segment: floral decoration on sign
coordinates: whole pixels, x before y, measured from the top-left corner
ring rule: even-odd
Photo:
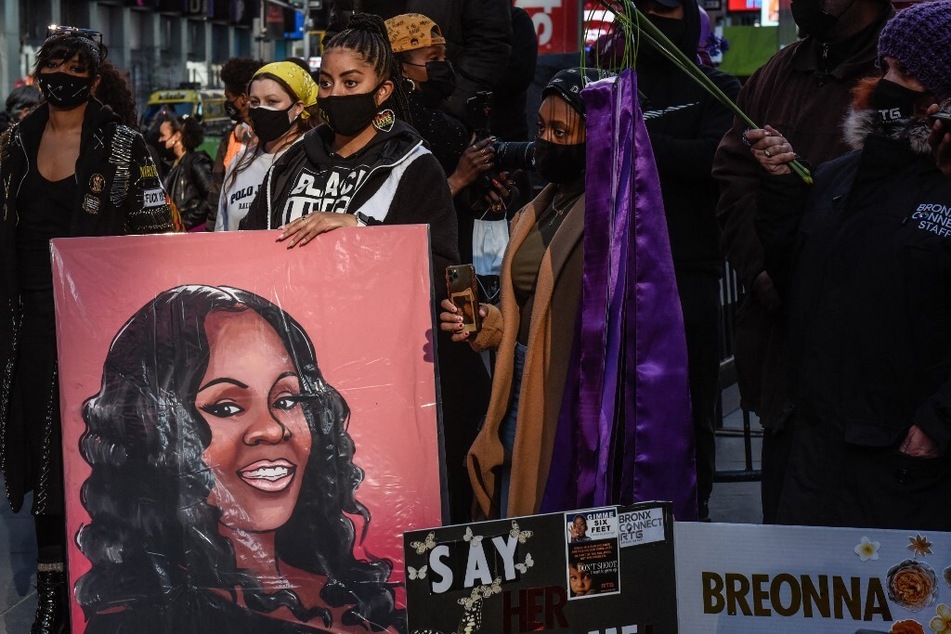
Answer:
[[[920,535],[920,534],[913,537],[909,538],[909,544],[906,548],[913,552],[915,557],[933,554],[932,548],[932,543],[927,538]]]
[[[859,556],[861,562],[865,562],[869,560],[878,560],[879,556],[878,551],[880,547],[880,542],[876,541],[870,541],[868,537],[863,536],[858,544],[853,549],[854,553]]]
[[[888,597],[894,603],[910,611],[915,612],[934,604],[937,599],[937,578],[932,568],[925,563],[914,560],[906,560],[890,568],[886,578]]]
[[[947,634],[951,633],[951,607],[943,603],[937,606],[936,611],[936,616],[929,621],[929,626],[933,632]]]
[[[895,622],[891,627],[888,634],[925,634],[923,626],[919,623],[917,621],[908,619]]]

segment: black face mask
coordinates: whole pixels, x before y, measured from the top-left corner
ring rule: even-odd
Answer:
[[[669,40],[679,47],[681,45],[686,33],[686,24],[684,19],[671,18],[655,15],[649,15],[648,18]],[[647,44],[647,48],[654,48]]]
[[[838,21],[838,17],[822,12],[822,0],[794,0],[791,5],[791,11],[795,22],[803,35],[815,37],[821,41],[830,33]]]
[[[876,85],[871,96],[872,105],[878,111],[881,123],[887,127],[898,124],[903,120],[913,118],[915,111],[915,106],[926,93],[913,90],[883,78]]]
[[[375,95],[380,86],[378,86],[369,92],[360,94],[333,96],[319,98],[318,102],[323,118],[335,133],[347,137],[356,136],[371,124],[378,111],[378,107],[375,102]]]
[[[534,143],[534,156],[535,170],[547,181],[560,184],[569,182],[580,176],[585,169],[586,153],[586,143],[565,145],[553,143],[539,138]]]
[[[668,18],[651,14],[647,16],[648,20],[670,40],[679,47],[686,35],[686,25],[683,19]],[[636,66],[643,69],[646,65],[651,67],[670,63],[665,55],[659,51],[646,41],[640,41],[637,50],[638,61]]]
[[[279,110],[271,110],[263,107],[249,108],[249,115],[254,132],[262,144],[266,144],[279,138],[285,134],[290,128],[292,123],[288,116],[289,111],[295,105],[293,104],[287,108]]]
[[[37,79],[40,89],[48,102],[53,106],[64,109],[73,109],[85,103],[89,100],[93,77],[78,77],[62,72],[38,73]]]
[[[241,122],[241,115],[239,110],[232,101],[226,100],[224,106],[226,113],[233,122],[237,123]]]
[[[453,68],[450,62],[446,61],[430,61],[425,64],[427,72],[427,81],[420,84],[419,87],[423,95],[429,100],[437,103],[449,97],[455,91],[456,85],[456,76]]]
[[[176,156],[173,147],[167,147],[166,142],[159,140],[157,143],[157,148],[159,155],[163,161],[171,163],[175,161],[177,157]]]

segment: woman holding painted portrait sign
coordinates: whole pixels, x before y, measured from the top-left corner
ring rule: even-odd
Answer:
[[[854,152],[819,167],[811,189],[787,167],[796,154],[786,138],[772,127],[745,133],[754,155],[763,167],[757,230],[766,250],[766,268],[789,305],[791,372],[798,420],[778,513],[779,522],[801,524],[951,530],[951,517],[943,506],[951,491],[951,329],[951,178],[942,173],[933,148],[951,127],[928,115],[951,112],[951,0],[934,0],[900,11],[881,31],[878,47],[882,75],[859,82],[844,130]]]
[[[321,63],[319,82],[319,108],[324,122],[291,149],[271,168],[245,219],[239,224],[242,229],[283,229],[280,238],[290,247],[302,247],[322,233],[341,227],[400,224],[429,224],[436,271],[442,272],[447,264],[457,263],[456,223],[445,174],[416,131],[407,122],[406,98],[398,62],[393,55],[382,18],[368,14],[355,14],[347,28],[328,41]]]
[[[392,51],[383,20],[371,14],[355,14],[347,29],[334,36],[326,45],[319,74],[319,107],[324,122],[291,148],[273,165],[240,228],[247,229],[281,228],[278,238],[290,248],[304,247],[324,233],[342,227],[385,226],[411,224],[428,224],[436,295],[445,298],[444,272],[447,265],[458,263],[457,222],[446,175],[415,129],[408,124],[408,109],[400,67]],[[465,453],[487,399],[488,379],[481,359],[471,351],[449,345],[448,336],[441,333],[436,347],[449,469],[449,491],[453,517],[458,521],[468,520],[467,481],[462,467]]]
[[[5,484],[11,508],[19,512],[27,493],[33,491],[32,505],[38,546],[38,607],[33,633],[57,632],[66,627],[64,566],[65,534],[61,434],[52,279],[49,242],[52,238],[166,232],[173,228],[163,188],[140,133],[121,123],[111,108],[92,98],[106,53],[99,32],[53,26],[38,53],[34,74],[46,101],[0,137],[0,179],[5,192],[0,215],[0,366],[3,372],[0,388],[0,423]]]
[[[405,615],[395,605],[390,561],[358,558],[354,553],[358,527],[369,528],[370,512],[354,495],[365,474],[352,460],[356,449],[347,429],[350,411],[342,396],[322,377],[312,342],[299,324],[282,309],[257,295],[238,289],[193,285],[166,290],[135,313],[115,336],[104,365],[101,390],[82,407],[87,427],[79,447],[92,472],[83,485],[82,500],[92,520],[76,534],[76,543],[93,566],[76,584],[76,597],[87,618],[87,632],[346,632],[400,630]]]

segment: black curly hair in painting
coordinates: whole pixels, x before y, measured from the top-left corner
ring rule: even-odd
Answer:
[[[269,323],[281,338],[300,376],[303,412],[313,439],[296,506],[289,521],[275,532],[275,558],[297,568],[328,578],[320,596],[328,606],[344,609],[339,624],[379,631],[391,627],[402,630],[406,614],[395,607],[394,588],[388,583],[392,562],[359,560],[354,557],[355,525],[346,514],[363,517],[364,537],[371,514],[354,496],[364,474],[352,461],[355,446],[346,429],[350,411],[340,394],[322,378],[311,341],[300,325],[278,306],[248,291],[190,284],[165,291],[134,314],[113,339],[104,365],[100,392],[86,401],[82,412],[87,428],[80,441],[81,454],[91,467],[91,474],[82,486],[81,499],[92,520],[77,533],[76,542],[93,567],[76,583],[76,596],[87,617],[87,632],[115,631],[118,623],[134,628],[121,631],[232,632],[323,631],[302,624],[319,616],[331,627],[331,611],[320,608],[307,609],[291,589],[267,595],[254,575],[237,568],[233,546],[217,529],[221,510],[207,502],[216,478],[201,457],[211,441],[211,431],[195,405],[196,394],[211,357],[204,322],[212,312],[253,310]],[[261,615],[286,606],[301,621],[301,625]]]

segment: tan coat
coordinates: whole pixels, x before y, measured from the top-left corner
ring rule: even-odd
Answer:
[[[531,318],[526,360],[520,393],[507,516],[538,513],[547,480],[580,302],[582,279],[582,240],[584,221],[584,199],[583,195],[570,209],[546,251],[540,266]],[[498,348],[490,402],[485,422],[468,455],[468,469],[475,496],[475,519],[499,517],[499,468],[505,463],[505,453],[499,434],[510,401],[514,363],[514,349],[519,329],[519,308],[515,300],[511,271],[511,260],[535,224],[538,215],[547,209],[555,193],[555,186],[549,185],[513,219],[509,244],[502,264],[500,309],[491,306],[481,332],[472,344],[475,349]]]

